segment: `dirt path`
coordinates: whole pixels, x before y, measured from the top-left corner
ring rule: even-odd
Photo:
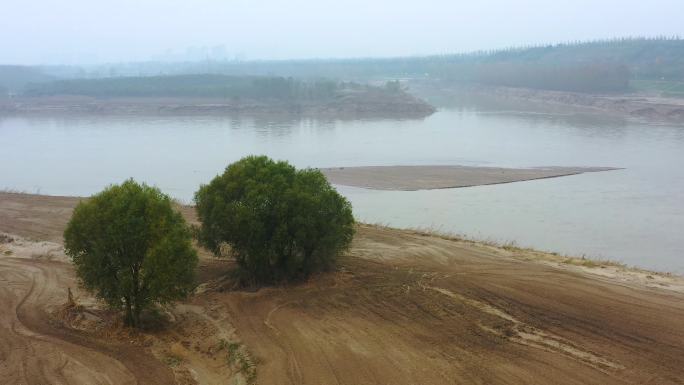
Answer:
[[[248,364],[256,363],[256,384],[676,384],[684,384],[684,297],[680,278],[642,275],[605,268],[584,269],[573,265],[556,264],[524,250],[508,250],[405,231],[360,225],[351,252],[341,261],[339,270],[290,287],[267,288],[254,292],[232,290],[222,278],[231,264],[203,258],[199,273],[205,284],[189,304],[180,305],[177,312],[187,317],[165,334],[169,339],[178,339],[178,355],[187,358],[188,371],[200,374],[186,383],[211,383],[216,367],[228,374],[225,350],[217,349],[216,336],[239,339]],[[84,339],[76,332],[55,328],[43,322],[42,313],[64,300],[64,288],[74,284],[69,265],[61,261],[3,255],[0,259],[0,304],[6,310],[0,320],[0,351],[0,378],[10,379],[8,383],[136,383],[168,383],[168,370],[137,347],[112,345]],[[5,195],[0,195],[0,232],[9,230],[39,239],[58,239],[58,232],[77,199]],[[184,208],[185,215],[192,221],[192,209]],[[38,242],[36,247],[50,248]]]
[[[170,370],[140,349],[126,345],[121,346],[81,337],[78,333],[51,325],[48,312],[65,301],[65,287],[76,287],[69,265],[61,262],[9,257],[3,255],[0,259],[0,303],[3,310],[0,316],[0,372],[3,384],[166,384],[173,382]]]

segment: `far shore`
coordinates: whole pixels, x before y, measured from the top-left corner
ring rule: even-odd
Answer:
[[[342,120],[365,119],[422,119],[435,112],[435,108],[424,101],[407,93],[388,94],[382,93],[346,93],[335,100],[324,101],[302,101],[262,100],[198,97],[114,97],[106,98],[66,95],[31,97],[0,98],[0,116],[118,115],[146,116],[148,115],[175,116],[256,115],[289,115],[303,117],[338,119]]]
[[[458,100],[470,104],[473,100],[482,102],[497,103],[509,103],[525,107],[549,109],[556,111],[575,111],[579,113],[596,114],[608,117],[619,117],[630,121],[661,124],[684,124],[684,98],[668,97],[642,92],[633,92],[600,94],[495,86],[452,84],[435,83],[428,81],[412,81],[411,90],[416,94],[422,96],[437,95],[440,99],[449,100]]]

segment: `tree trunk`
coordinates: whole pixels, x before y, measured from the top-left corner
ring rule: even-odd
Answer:
[[[137,323],[134,317],[134,314],[131,301],[129,297],[124,297],[125,307],[126,312],[125,319],[125,325],[133,327],[137,327]]]
[[[133,265],[131,271],[133,280],[132,297],[127,297],[128,301],[128,310],[131,321],[131,326],[135,328],[139,327],[139,317],[141,310],[140,302],[139,298],[140,294],[139,285],[139,273],[140,265]]]
[[[139,327],[140,325],[139,316],[140,318],[141,309],[138,305],[136,300],[136,303],[133,309],[132,317],[134,322],[134,327]]]

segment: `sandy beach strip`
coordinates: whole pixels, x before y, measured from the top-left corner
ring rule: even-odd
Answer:
[[[441,165],[429,165],[427,166],[372,166],[350,167],[324,168],[320,169],[333,184],[380,190],[396,190],[409,191],[435,189],[456,188],[506,183],[574,175],[591,172],[618,170],[618,168],[604,167],[557,167],[511,168],[483,167]]]

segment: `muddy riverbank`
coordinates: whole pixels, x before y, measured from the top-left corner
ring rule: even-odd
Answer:
[[[360,225],[352,246],[335,271],[316,276],[303,283],[251,291],[235,290],[228,279],[233,262],[215,260],[202,250],[199,271],[200,286],[194,296],[170,310],[171,319],[165,327],[130,336],[107,321],[108,317],[85,292],[75,292],[79,308],[60,319],[69,287],[76,285],[73,269],[61,252],[61,232],[79,198],[1,193],[0,198],[0,232],[17,234],[3,238],[0,255],[1,302],[5,305],[0,324],[0,337],[12,343],[0,345],[2,357],[13,357],[9,365],[0,365],[0,375],[12,383],[163,383],[194,384],[225,382],[276,384],[363,383],[536,384],[569,384],[680,383],[684,361],[684,297],[681,277],[627,269],[622,266],[509,247],[505,248],[418,232]],[[189,221],[196,221],[191,207],[179,207]]]

